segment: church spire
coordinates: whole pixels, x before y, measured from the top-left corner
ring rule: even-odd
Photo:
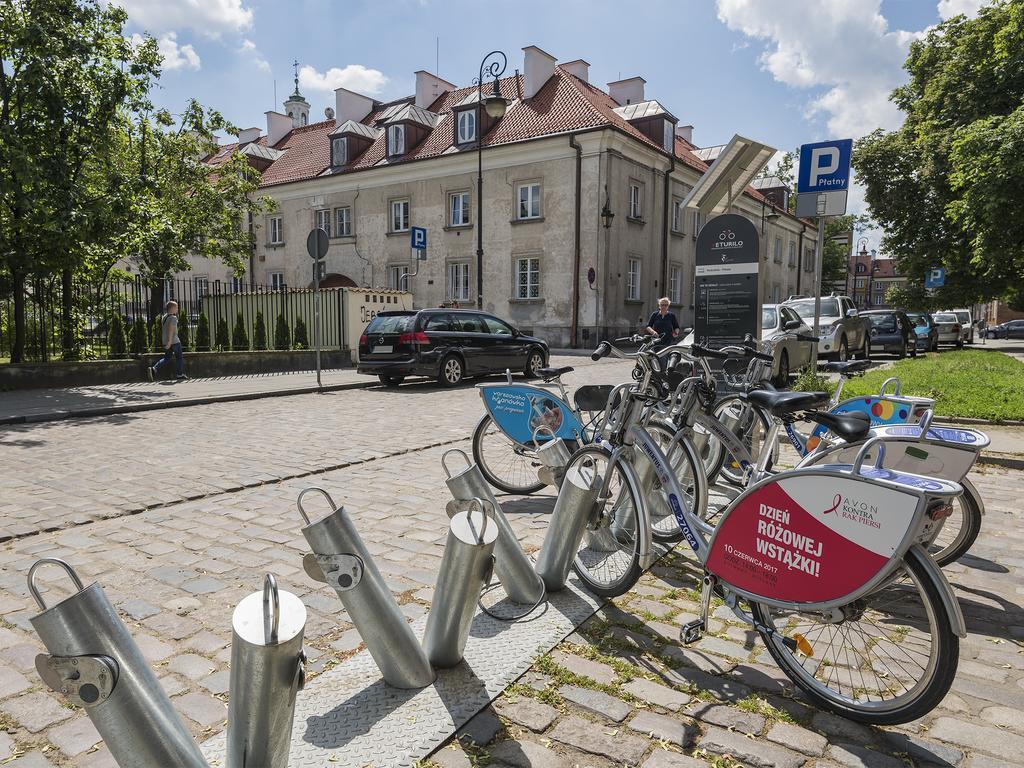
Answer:
[[[300,127],[308,124],[309,118],[310,105],[299,91],[299,63],[296,59],[293,63],[295,88],[293,93],[284,103],[285,113],[292,118],[293,127]]]

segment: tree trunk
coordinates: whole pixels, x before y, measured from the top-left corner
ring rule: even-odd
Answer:
[[[11,356],[11,363],[20,363],[24,361],[24,354],[26,338],[26,321],[24,283],[25,276],[23,271],[11,268],[12,280],[12,289],[14,297],[14,315],[15,333]]]
[[[72,279],[73,275],[71,268],[64,268],[61,274],[61,336],[62,356],[64,360],[74,359],[77,344],[75,324],[73,318],[74,308]]]

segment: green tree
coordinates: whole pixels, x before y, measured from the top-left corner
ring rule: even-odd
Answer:
[[[153,352],[163,353],[164,349],[162,325],[162,316],[156,316],[150,327],[150,347]]]
[[[209,322],[205,312],[200,312],[197,325],[196,342],[196,350],[201,352],[210,350],[210,333]]]
[[[274,336],[274,348],[278,350],[288,350],[291,344],[290,331],[287,321],[283,313],[280,313],[277,318]]]
[[[235,351],[248,351],[250,347],[246,325],[242,313],[238,312],[236,317],[236,321],[232,333],[232,349]]]
[[[897,259],[900,269],[908,278],[907,291],[922,291],[925,273],[934,266],[946,267],[946,284],[933,295],[933,304],[964,305],[1003,296],[1019,302],[1024,285],[1024,201],[1018,182],[1024,172],[1024,10],[1024,4],[1010,0],[999,0],[981,9],[976,19],[957,16],[931,29],[923,39],[913,42],[905,66],[911,79],[890,98],[907,114],[903,127],[893,132],[876,131],[858,142],[853,158],[858,177],[866,186],[866,198],[875,219],[884,229],[883,247]]]
[[[148,349],[148,340],[146,323],[144,318],[140,316],[135,319],[132,326],[131,350],[133,355],[139,356],[145,353]]]
[[[308,335],[305,320],[300,316],[296,318],[293,337],[293,348],[299,350],[309,349]]]
[[[220,317],[216,325],[215,342],[215,348],[219,351],[229,351],[231,348],[229,330],[226,318]]]
[[[847,214],[829,219],[825,228],[822,263],[822,286],[839,285],[845,285],[847,279],[849,267],[850,243],[846,237],[837,242],[836,238],[844,235],[848,237],[851,232],[855,233],[871,225],[868,216]]]
[[[254,323],[253,344],[253,349],[258,350],[267,350],[267,331],[265,321],[261,310],[257,310]]]
[[[179,338],[183,351],[188,351],[190,347],[190,330],[187,312],[179,311],[178,318],[178,332]]]
[[[111,359],[120,359],[126,357],[127,347],[127,340],[125,332],[124,323],[120,313],[114,311],[110,318],[108,334],[108,340]]]

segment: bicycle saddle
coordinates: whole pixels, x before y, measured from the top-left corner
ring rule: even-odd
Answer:
[[[780,416],[799,411],[807,410],[826,403],[830,397],[824,392],[802,392],[782,391],[763,389],[755,389],[742,395],[752,403],[767,410],[776,416]]]
[[[870,360],[852,360],[843,362],[829,362],[824,365],[825,370],[842,375],[848,375],[866,370],[870,365]]]
[[[847,442],[858,442],[864,440],[869,434],[871,425],[870,418],[865,412],[851,412],[838,414],[820,411],[807,413],[807,418],[824,426]]]
[[[575,369],[571,366],[566,366],[554,368],[550,367],[538,368],[535,373],[545,381],[549,381],[562,375],[573,371]]]

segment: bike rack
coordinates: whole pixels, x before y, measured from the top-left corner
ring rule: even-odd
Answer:
[[[539,446],[536,450],[536,456],[545,465],[538,470],[539,479],[546,484],[560,488],[564,475],[565,468],[569,462],[571,455],[563,440],[559,439],[552,427],[541,424],[532,432],[531,439],[533,444]],[[551,438],[541,446],[537,439],[538,435],[543,432],[547,432]]]
[[[297,691],[302,690],[305,680],[305,657],[302,647],[307,612],[301,600],[290,592],[278,590],[276,579],[267,573],[262,591],[250,594],[237,605],[232,618],[233,636],[231,655],[226,764],[227,768],[287,768]]]
[[[209,768],[199,748],[102,588],[97,582],[85,587],[72,567],[65,561],[55,558],[42,558],[33,564],[28,573],[28,589],[42,612],[29,619],[49,654],[38,654],[34,663],[43,681],[51,690],[63,695],[67,703],[83,707],[121,768],[151,768],[155,766],[175,766],[181,768]],[[77,591],[52,607],[46,605],[35,583],[37,571],[44,565],[54,565],[64,569]]]
[[[334,588],[387,683],[399,689],[413,689],[425,687],[434,681],[435,674],[420,644],[415,637],[344,507],[337,506],[325,490],[313,487],[302,490],[297,500],[298,511],[307,525],[301,530],[313,551],[302,559],[307,575]],[[312,524],[302,505],[302,498],[309,492],[319,493],[326,498],[333,511]]]
[[[428,659],[434,667],[447,668],[455,666],[462,660],[466,643],[480,593],[489,580],[494,561],[493,552],[499,533],[497,527],[488,524],[490,518],[480,499],[473,499],[469,510],[456,513],[451,519],[444,552],[434,593],[434,600],[429,612],[424,633],[423,645]]]
[[[591,471],[587,474],[582,463],[567,471],[556,501],[544,541],[537,560],[536,571],[549,591],[559,591],[565,587],[568,574],[591,515],[594,509],[601,483],[601,479],[595,464],[591,462]]]
[[[495,556],[494,570],[509,599],[517,604],[536,605],[542,598],[545,591],[544,583],[540,581],[531,561],[519,544],[516,534],[495,498],[478,465],[471,463],[467,453],[458,449],[451,449],[442,456],[442,466],[447,476],[446,484],[456,503],[449,506],[452,515],[459,510],[460,503],[466,503],[479,498],[490,511],[499,533],[494,548]],[[465,469],[453,475],[447,464],[447,458],[453,454],[461,455],[467,464]]]

